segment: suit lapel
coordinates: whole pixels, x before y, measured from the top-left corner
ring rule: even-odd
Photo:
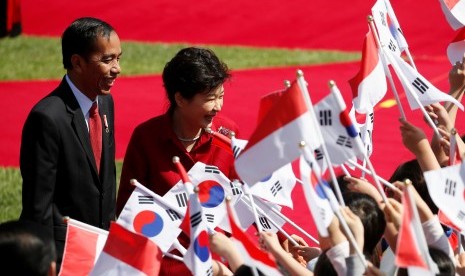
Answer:
[[[101,167],[100,165],[101,172],[100,170],[101,175],[105,175],[106,166],[102,164],[107,164],[108,154],[108,146],[110,142],[109,139],[111,130],[109,124],[110,123],[109,112],[108,102],[106,98],[107,97],[99,97],[99,113],[102,120],[102,158]]]
[[[91,163],[93,168],[96,175],[98,175],[98,173],[95,160],[90,142],[90,139],[86,122],[84,116],[80,107],[69,86],[65,80],[63,80],[61,85],[64,96],[63,98],[66,105],[68,111],[72,117],[72,126],[77,136],[78,137],[90,163]]]

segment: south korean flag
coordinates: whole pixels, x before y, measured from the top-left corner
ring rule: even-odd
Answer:
[[[433,201],[436,205],[446,216],[452,223],[462,231],[465,231],[465,182],[464,184],[465,176],[465,163],[461,163],[461,164],[450,166],[436,170],[424,172],[424,174],[429,193]]]

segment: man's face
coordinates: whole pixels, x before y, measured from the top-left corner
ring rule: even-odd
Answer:
[[[110,94],[110,91],[113,86],[118,75],[121,71],[119,61],[122,53],[120,41],[118,35],[114,32],[112,32],[109,37],[105,37],[99,36],[95,43],[95,49],[88,57],[83,59],[81,70],[81,81],[79,89],[88,97],[92,100],[95,99],[97,95],[105,95]]]

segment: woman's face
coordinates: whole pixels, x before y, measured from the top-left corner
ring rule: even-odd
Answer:
[[[221,85],[213,90],[208,92],[200,93],[196,94],[191,100],[187,100],[183,99],[183,102],[181,106],[179,106],[185,120],[193,127],[205,128],[206,127],[211,127],[214,118],[221,109],[223,105],[224,91],[223,85]]]

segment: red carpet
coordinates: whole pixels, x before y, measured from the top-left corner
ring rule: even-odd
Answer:
[[[232,1],[226,0],[195,1],[185,0],[144,0],[134,1],[122,0],[118,1],[110,0],[88,1],[22,0],[22,8],[24,33],[34,35],[59,36],[73,19],[84,16],[96,16],[108,21],[117,29],[122,40],[170,42],[183,42],[207,44],[240,45],[287,47],[292,48],[332,49],[360,51],[363,39],[367,29],[366,17],[375,1],[357,0],[350,1],[306,0],[259,0],[255,1],[239,0]],[[453,31],[448,25],[441,11],[438,1],[391,0],[392,5],[409,43],[412,55],[445,56],[446,46],[453,37]]]

